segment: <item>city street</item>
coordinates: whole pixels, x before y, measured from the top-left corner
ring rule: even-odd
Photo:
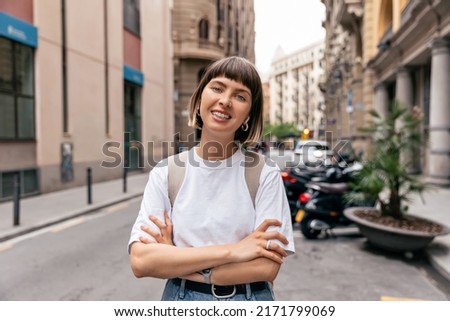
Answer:
[[[213,317],[239,319],[257,316],[273,318],[316,317],[338,321],[404,319],[414,321],[445,314],[450,309],[450,0],[306,1],[203,0],[181,1],[152,0],[80,1],[0,0],[0,315],[3,320],[116,320],[121,317],[183,318],[187,321]],[[239,283],[262,279],[274,281],[275,303],[215,303],[160,303],[167,280],[147,277],[137,279],[131,271],[128,242],[142,202],[147,216],[173,208],[173,246],[147,247],[149,260],[132,259],[137,275],[181,276],[191,272],[208,283]],[[261,259],[220,269],[223,248],[200,248],[206,244],[229,247],[227,258],[243,260],[274,252],[283,256],[283,236],[265,233],[254,245],[255,228],[262,219],[280,218],[280,230],[286,231],[291,256],[283,257],[279,272]],[[182,297],[184,289],[198,291],[191,298],[217,299],[242,294],[245,287],[235,286],[231,293],[208,284],[174,284],[179,293],[166,293],[168,298]],[[268,284],[251,284],[255,291]],[[264,155],[255,158],[248,150]],[[288,224],[293,220],[293,236]]]
[[[163,280],[134,278],[129,266],[126,246],[131,228],[139,207],[139,199],[120,203],[89,215],[83,216],[0,244],[0,300],[159,300],[164,284]],[[276,300],[388,300],[393,299],[448,300],[450,292],[447,283],[435,278],[425,263],[420,259],[409,260],[400,256],[392,256],[370,249],[362,238],[352,229],[336,231],[335,236],[324,240],[306,241],[296,228],[295,235],[297,253],[286,260],[275,283]]]

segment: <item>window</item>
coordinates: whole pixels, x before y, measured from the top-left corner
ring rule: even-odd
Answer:
[[[34,57],[33,48],[20,44],[4,38],[0,38],[0,139],[34,139],[35,135],[34,90]]]
[[[199,23],[199,38],[203,40],[208,40],[209,38],[209,23],[207,19],[201,19]]]
[[[220,22],[224,22],[224,10],[222,6],[221,0],[217,0],[217,5],[216,3],[217,11],[217,20]]]
[[[123,3],[124,21],[124,25],[126,29],[138,36],[140,35],[140,13],[139,0],[124,0]]]
[[[39,189],[38,172],[36,169],[26,169],[22,170],[4,172],[0,172],[0,200],[4,200],[12,198],[14,194],[14,184],[15,176],[19,175],[20,189],[21,195],[25,196],[39,193]]]

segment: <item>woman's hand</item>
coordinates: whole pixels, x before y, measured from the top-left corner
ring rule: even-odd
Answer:
[[[234,259],[238,262],[246,262],[261,257],[265,257],[274,261],[280,264],[283,262],[283,257],[287,257],[287,253],[283,247],[272,241],[277,240],[284,244],[288,244],[287,238],[279,232],[266,230],[271,226],[281,226],[281,222],[275,219],[267,219],[257,227],[255,231],[239,242],[232,245],[231,252]]]
[[[277,240],[284,244],[288,244],[287,238],[279,232],[266,230],[271,226],[281,226],[282,223],[278,220],[274,219],[267,219],[257,227],[255,231],[242,240],[237,243],[230,244],[233,261],[238,262],[246,262],[257,258],[264,257],[270,259],[280,265],[283,261],[283,257],[287,257],[287,254],[283,247],[272,241]],[[171,221],[167,212],[165,210],[164,215],[164,223],[154,216],[150,214],[149,219],[159,228],[159,232],[155,231],[147,226],[141,226],[141,229],[155,239],[157,243],[169,245],[174,245],[172,240],[173,236],[173,226]],[[140,237],[139,241],[145,244],[154,243],[156,242],[144,237]]]
[[[149,215],[149,219],[160,229],[159,233],[144,225],[140,227],[142,230],[151,236],[155,239],[157,243],[165,244],[169,245],[173,245],[173,226],[167,211],[164,211],[164,221],[166,222],[161,222],[158,218],[152,215]],[[154,241],[144,237],[139,237],[139,241],[145,244],[154,243]]]

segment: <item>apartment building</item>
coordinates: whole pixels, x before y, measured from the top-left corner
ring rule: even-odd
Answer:
[[[324,119],[323,115],[324,107],[323,95],[319,87],[320,78],[324,71],[323,62],[325,47],[325,41],[319,41],[289,54],[277,54],[271,64],[269,73],[270,95],[270,124],[289,123],[293,123],[297,125],[299,130],[309,129],[314,131],[314,138],[324,135]]]
[[[178,141],[185,145],[193,145],[198,138],[194,129],[188,126],[188,113],[187,109],[190,98],[206,67],[212,62],[221,58],[234,55],[244,57],[255,63],[255,53],[254,49],[255,39],[254,21],[255,23],[253,0],[193,0],[189,1],[179,0],[174,0],[172,22],[172,37],[174,49],[174,79],[175,129]]]
[[[143,1],[135,0],[112,1],[104,0],[23,0],[19,1],[1,0],[0,5],[0,200],[11,197],[14,177],[19,177],[23,196],[48,192],[85,184],[87,168],[91,168],[94,182],[121,177],[124,168],[138,171],[150,168],[152,161],[168,154],[167,148],[161,148],[163,142],[173,142],[174,123],[173,118],[173,46],[171,40],[171,19],[172,1],[162,0]]]

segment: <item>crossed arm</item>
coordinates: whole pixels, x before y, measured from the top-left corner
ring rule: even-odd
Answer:
[[[263,281],[273,282],[283,261],[283,257],[287,256],[286,251],[278,244],[272,241],[270,248],[266,248],[267,240],[277,240],[284,244],[289,243],[282,233],[266,230],[271,226],[280,226],[281,222],[274,219],[265,220],[255,231],[239,242],[230,244],[212,246],[181,248],[174,246],[172,242],[172,225],[166,213],[164,223],[152,216],[149,217],[161,231],[154,231],[147,226],[143,226],[142,230],[152,236],[157,242],[141,237],[139,242],[133,242],[130,251],[130,259],[132,270],[136,277],[145,277],[170,278],[179,277],[203,283],[203,277],[195,272],[213,267],[211,278],[212,284],[225,285]]]

